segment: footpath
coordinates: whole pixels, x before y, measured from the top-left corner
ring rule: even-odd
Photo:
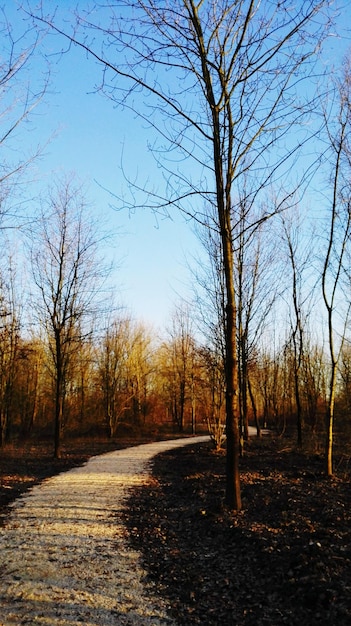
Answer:
[[[167,616],[167,603],[155,597],[152,586],[145,583],[145,573],[141,565],[141,555],[129,547],[127,531],[123,524],[123,513],[130,490],[134,487],[147,483],[151,459],[156,455],[169,449],[208,440],[208,437],[195,437],[146,444],[93,457],[84,465],[46,480],[15,501],[7,523],[0,530],[0,626],[20,625],[71,626],[174,626],[174,622]]]

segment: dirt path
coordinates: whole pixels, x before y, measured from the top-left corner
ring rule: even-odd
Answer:
[[[122,522],[123,507],[130,488],[147,480],[149,464],[153,456],[168,449],[206,440],[208,436],[189,439],[180,439],[143,445],[94,457],[85,465],[47,480],[14,502],[11,515],[6,525],[0,529],[0,626],[41,624],[48,626],[105,626],[113,625],[134,626],[160,626],[174,623],[167,617],[167,606],[154,597],[151,588],[145,586],[139,553],[131,550],[127,542],[127,534]]]

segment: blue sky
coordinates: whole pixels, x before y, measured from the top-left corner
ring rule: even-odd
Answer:
[[[22,128],[17,135],[22,150],[34,152],[38,144],[45,146],[42,155],[32,166],[30,174],[36,181],[28,191],[30,196],[47,187],[54,176],[74,172],[84,184],[97,216],[107,223],[110,232],[116,234],[113,253],[110,245],[106,249],[106,257],[114,255],[117,267],[111,279],[116,291],[116,300],[124,305],[134,318],[161,329],[168,325],[175,305],[182,296],[189,297],[191,277],[187,268],[186,256],[194,253],[198,244],[191,227],[178,212],[173,212],[173,220],[158,219],[148,210],[139,210],[132,215],[126,210],[114,210],[114,198],[107,190],[118,196],[127,192],[127,184],[121,169],[121,162],[128,176],[142,181],[159,175],[147,150],[150,132],[131,112],[116,110],[111,102],[93,91],[101,76],[101,70],[78,49],[72,49],[68,55],[50,57],[50,84],[42,102],[35,109],[26,128]],[[33,84],[45,67],[40,60],[33,58],[30,79]],[[4,7],[10,20],[16,19],[19,30],[23,27],[13,11],[14,5]],[[46,49],[58,50],[59,42],[56,38],[44,42]],[[73,5],[67,1],[67,8]]]
[[[147,179],[157,182],[160,173],[154,165],[146,147],[151,131],[129,111],[114,108],[113,103],[93,91],[101,78],[101,70],[92,60],[87,60],[82,50],[73,48],[69,53],[60,57],[53,54],[49,57],[51,75],[49,88],[42,103],[36,109],[31,119],[30,131],[21,133],[21,147],[35,148],[38,143],[43,145],[50,139],[41,158],[34,164],[38,186],[44,189],[56,173],[73,172],[87,185],[87,195],[91,199],[97,215],[108,222],[111,232],[120,234],[116,237],[115,253],[116,261],[122,260],[113,276],[117,296],[136,318],[161,328],[169,324],[170,316],[181,295],[188,296],[191,278],[186,266],[186,256],[190,257],[195,254],[199,246],[190,224],[185,222],[181,215],[175,212],[172,220],[157,220],[149,210],[139,210],[131,217],[127,210],[115,211],[111,206],[114,201],[106,188],[118,196],[127,191],[127,185],[120,167],[122,160],[124,169],[132,179],[137,177],[140,184]],[[61,44],[56,36],[43,41],[46,51],[56,52]],[[35,81],[44,68],[40,60],[33,58],[31,80]],[[15,4],[11,0],[5,3],[5,9],[10,19],[17,19],[14,10]],[[339,55],[340,40],[330,42],[331,55]],[[60,10],[74,8],[76,3],[68,0],[59,4]],[[51,9],[57,4],[46,0],[42,3]],[[112,252],[106,249],[107,256]]]
[[[149,210],[139,210],[131,216],[128,210],[114,210],[115,200],[105,189],[117,195],[129,192],[121,168],[121,160],[125,170],[131,177],[146,178],[153,166],[145,167],[151,157],[146,151],[147,133],[132,115],[115,109],[110,102],[97,94],[88,94],[92,87],[91,76],[77,68],[86,69],[90,64],[80,62],[81,52],[79,50],[61,60],[54,83],[56,94],[46,100],[45,113],[36,122],[45,141],[45,135],[55,134],[38,166],[40,173],[50,177],[53,171],[75,171],[80,178],[87,183],[88,195],[92,200],[96,213],[107,221],[109,229],[115,234],[115,255],[118,268],[112,277],[122,301],[135,317],[158,326],[165,324],[173,308],[173,302],[178,299],[176,292],[183,293],[188,279],[185,269],[185,252],[197,244],[190,228],[178,214],[174,214],[174,221],[157,219]],[[74,73],[71,68],[73,62],[75,67]]]

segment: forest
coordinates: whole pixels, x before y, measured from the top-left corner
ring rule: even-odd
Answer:
[[[225,430],[225,403],[223,361],[217,353],[197,341],[191,332],[189,311],[176,312],[169,337],[161,342],[146,328],[129,318],[122,318],[112,321],[100,340],[89,336],[73,336],[72,329],[64,344],[64,365],[62,373],[62,413],[60,425],[62,437],[84,435],[102,435],[115,438],[124,433],[135,436],[142,433],[197,433],[209,429],[218,448],[223,443]],[[246,383],[241,410],[244,437],[249,424],[255,427],[259,437],[263,428],[280,435],[287,431],[302,446],[314,439],[316,450],[323,451],[328,387],[328,359],[321,345],[310,345],[299,364],[299,373],[296,386],[296,358],[291,340],[273,352],[265,350],[255,352],[249,359]],[[57,369],[53,354],[54,329],[47,337],[23,337],[13,302],[2,300],[1,361],[1,444],[19,439],[54,436]],[[338,437],[346,444],[350,435],[351,352],[346,344],[341,354],[335,408]]]
[[[77,6],[77,12],[53,12],[45,1],[37,12],[28,2],[20,5],[23,33],[16,36],[5,8],[2,15],[1,91],[2,95],[1,144],[4,156],[1,168],[1,234],[3,238],[0,284],[0,446],[40,437],[52,439],[55,457],[60,458],[63,440],[80,436],[103,436],[114,440],[124,436],[186,434],[209,431],[216,449],[227,446],[227,505],[241,509],[238,463],[245,452],[249,425],[254,427],[259,438],[266,429],[281,437],[287,432],[301,449],[307,444],[325,457],[325,474],[334,474],[333,446],[337,443],[339,456],[348,464],[351,429],[350,286],[351,58],[340,30],[343,9],[334,3],[309,1],[289,12],[285,3],[215,2],[144,2],[121,1],[119,16],[108,3],[99,13]],[[162,336],[116,304],[108,285],[109,267],[103,256],[107,238],[85,194],[84,184],[68,173],[54,177],[34,203],[29,178],[38,154],[25,155],[13,149],[30,117],[50,90],[50,73],[43,73],[33,88],[27,83],[35,54],[50,60],[44,39],[54,31],[59,53],[67,56],[75,45],[86,53],[86,61],[101,65],[102,81],[99,90],[116,107],[128,107],[148,123],[155,139],[149,149],[166,182],[163,191],[127,178],[131,196],[120,201],[125,210],[149,210],[171,219],[171,211],[180,211],[196,232],[203,254],[188,268],[193,298],[177,301]]]

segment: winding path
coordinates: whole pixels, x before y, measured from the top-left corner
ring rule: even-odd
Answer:
[[[0,626],[41,624],[47,626],[161,626],[175,624],[167,615],[167,604],[154,596],[152,588],[143,581],[145,574],[140,563],[140,554],[130,548],[126,529],[123,525],[123,510],[130,488],[147,482],[151,458],[162,451],[194,443],[207,441],[209,437],[196,437],[142,445],[93,457],[83,466],[55,476],[35,487],[13,503],[11,514],[5,526],[0,529]]]

